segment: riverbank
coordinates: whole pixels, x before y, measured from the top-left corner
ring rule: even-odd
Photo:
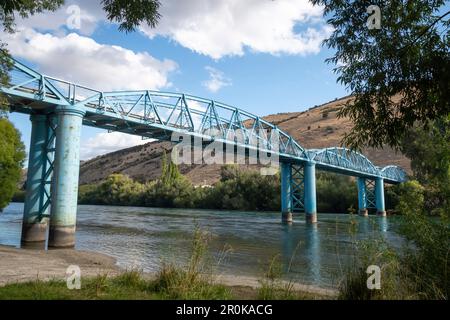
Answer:
[[[65,249],[44,251],[46,250],[20,249],[8,246],[0,246],[0,287],[10,283],[18,283],[37,280],[65,279],[68,266],[75,265],[79,265],[83,277],[93,277],[99,274],[117,275],[121,272],[120,268],[116,266],[116,259],[100,253],[80,250]]]
[[[80,267],[82,279],[86,279],[91,284],[106,275],[111,279],[112,283],[123,275],[127,276],[126,271],[118,267],[114,258],[99,253],[81,250],[73,250],[67,249],[50,251],[21,249],[5,246],[0,246],[0,297],[9,298],[1,293],[8,287],[13,287],[14,297],[20,297],[20,290],[29,291],[31,284],[36,290],[35,282],[39,282],[42,290],[67,291],[60,297],[65,298],[71,298],[63,282],[66,277],[66,270],[69,265],[76,265]],[[261,285],[260,279],[253,277],[248,277],[225,275],[214,276],[213,282],[219,287],[223,287],[230,292],[230,298],[241,299],[256,299]],[[333,290],[297,283],[293,283],[291,290],[295,297],[310,299],[334,299],[337,293]],[[147,281],[153,281],[157,275],[144,273],[141,277]],[[147,296],[139,294],[137,297],[125,296],[129,298],[161,298],[160,294]],[[75,293],[72,298],[98,298],[98,296],[90,297],[81,297],[79,293]],[[280,282],[281,287],[288,284]],[[107,294],[105,298],[111,298]],[[43,285],[47,282],[48,286]],[[123,297],[119,295],[114,297]]]

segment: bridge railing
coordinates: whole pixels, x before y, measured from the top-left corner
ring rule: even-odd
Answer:
[[[309,150],[310,159],[316,161],[316,162],[333,166],[340,168],[344,168],[351,169],[356,171],[365,172],[370,174],[377,175],[379,172],[378,168],[366,157],[360,153],[357,152],[350,149],[338,147],[332,147],[334,148],[317,149],[313,150]]]
[[[60,105],[69,105],[85,99],[100,92],[97,90],[70,82],[41,74],[26,66],[15,60],[12,68],[9,72],[10,82],[1,90],[8,94],[14,94],[27,98],[39,100],[50,103]]]
[[[274,125],[257,116],[238,108],[223,103],[186,94],[146,90],[139,91],[102,92],[76,104],[100,112],[106,111],[124,118],[133,117],[146,122],[175,128],[204,135],[230,142],[241,142],[248,145],[261,145],[270,150],[306,160],[306,152],[300,145],[287,134]]]
[[[360,153],[347,148],[333,147],[334,148],[315,149],[311,149],[307,151],[310,159],[321,165],[325,165],[329,167],[334,167],[338,171],[344,168],[358,172],[369,174],[373,176],[380,176],[386,179],[390,182],[404,182],[407,178],[406,172],[400,167],[392,165],[381,168],[374,165],[367,157]]]
[[[398,166],[391,165],[385,167],[381,169],[381,175],[385,178],[395,181],[403,182],[407,180],[407,174],[405,170]]]

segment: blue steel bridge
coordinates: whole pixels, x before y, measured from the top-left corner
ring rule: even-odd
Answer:
[[[22,233],[22,244],[45,243],[49,224],[48,247],[74,247],[75,237],[79,167],[80,134],[83,125],[131,134],[153,139],[170,141],[173,133],[224,143],[234,150],[240,148],[248,151],[254,149],[278,156],[281,168],[281,203],[282,221],[292,221],[292,212],[305,212],[306,220],[313,223],[317,222],[315,171],[322,170],[357,177],[359,213],[367,216],[367,209],[375,208],[378,214],[385,215],[384,192],[384,183],[397,184],[406,180],[406,172],[398,166],[377,167],[363,154],[345,148],[305,149],[291,137],[276,126],[255,115],[238,108],[212,100],[181,93],[172,93],[148,90],[104,92],[42,74],[14,60],[8,85],[0,86],[0,92],[6,95],[11,111],[30,114],[32,127]],[[238,142],[230,133],[238,128],[244,137]],[[279,148],[273,148],[272,142],[275,135],[278,139]]]

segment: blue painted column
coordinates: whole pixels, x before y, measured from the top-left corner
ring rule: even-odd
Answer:
[[[282,218],[282,222],[291,223],[293,219],[292,216],[292,207],[291,186],[291,182],[292,168],[290,163],[280,162],[281,172],[281,204]]]
[[[315,167],[315,163],[311,162],[307,162],[304,167],[304,180],[305,196],[304,203],[306,219],[307,222],[316,223],[317,221],[316,197],[316,186]]]
[[[47,199],[43,189],[43,178],[45,173],[46,161],[46,149],[48,138],[48,133],[47,116],[42,114],[35,114],[30,117],[32,126],[28,164],[25,201],[22,228],[21,240],[22,246],[32,246],[38,248],[44,248],[46,239],[48,220],[48,209],[44,209],[42,205]]]
[[[366,179],[362,177],[358,177],[357,179],[358,193],[358,203],[359,215],[364,216],[368,216],[367,204],[366,183]]]
[[[52,188],[52,198],[51,213],[49,237],[48,248],[66,248],[74,247],[75,243],[75,237],[79,171],[80,159],[79,155],[80,149],[80,137],[84,112],[79,109],[58,107],[55,112],[57,120],[55,155],[55,159]]]
[[[379,177],[377,177],[375,181],[375,190],[376,204],[377,214],[381,216],[386,216],[385,206],[384,189],[384,182],[383,178]]]

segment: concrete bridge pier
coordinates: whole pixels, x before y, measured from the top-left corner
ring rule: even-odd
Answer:
[[[69,248],[74,247],[75,243],[76,215],[77,211],[78,182],[79,178],[80,150],[80,140],[83,116],[84,112],[74,108],[58,106],[55,111],[57,122],[54,169],[52,189],[51,214],[48,247],[51,248]]]
[[[377,214],[381,216],[386,216],[385,206],[384,187],[384,179],[381,177],[377,177],[375,181],[375,196],[376,204]]]
[[[293,219],[292,212],[292,197],[291,192],[292,176],[292,167],[290,163],[282,162],[280,163],[281,187],[281,200],[282,222],[285,223],[292,223]]]
[[[357,179],[358,193],[358,211],[359,215],[364,216],[368,216],[367,202],[366,185],[366,179],[362,177],[358,177]]]
[[[304,186],[305,190],[304,195],[304,202],[306,221],[312,223],[316,223],[317,221],[316,195],[316,184],[315,167],[315,163],[311,162],[307,162],[304,167]]]
[[[47,235],[48,219],[49,214],[48,199],[50,193],[48,191],[51,178],[47,173],[50,165],[47,160],[47,156],[50,148],[52,148],[51,133],[48,116],[44,114],[32,114],[30,118],[32,125],[28,165],[26,191],[21,238],[21,244],[25,247],[29,247],[44,248]]]

